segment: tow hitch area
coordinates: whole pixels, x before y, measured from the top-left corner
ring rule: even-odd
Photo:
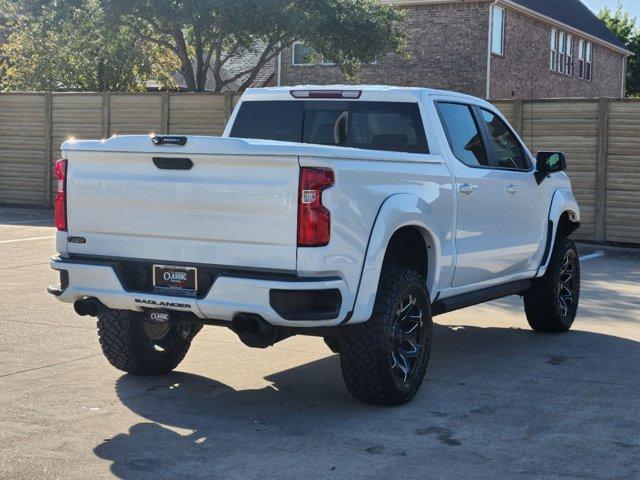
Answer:
[[[166,310],[151,310],[147,312],[145,320],[143,322],[143,329],[147,338],[153,341],[161,341],[169,334],[171,327],[172,314]]]
[[[169,323],[172,319],[172,315],[170,311],[164,310],[152,310],[147,313],[147,318],[150,323],[157,324],[162,324]]]

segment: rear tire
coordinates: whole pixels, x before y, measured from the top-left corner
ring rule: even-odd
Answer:
[[[366,403],[382,405],[402,405],[413,399],[422,384],[429,360],[432,335],[432,322],[429,295],[423,278],[416,272],[410,269],[393,267],[384,268],[372,316],[367,322],[353,327],[349,332],[340,338],[340,350],[342,373],[347,388],[354,397]]]
[[[554,247],[547,271],[543,277],[534,281],[533,286],[524,294],[524,303],[527,319],[532,329],[537,331],[558,333],[569,331],[575,319],[579,303],[580,291],[580,263],[577,248],[573,242],[565,238],[559,238]]]
[[[99,315],[97,323],[100,343],[104,355],[115,368],[128,373],[139,375],[160,375],[170,372],[176,368],[184,358],[190,347],[192,339],[199,327],[179,322],[171,323],[166,326],[166,331],[151,330],[145,323],[146,317],[143,313],[120,310],[107,310]]]

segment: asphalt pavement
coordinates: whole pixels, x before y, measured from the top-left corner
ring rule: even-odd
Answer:
[[[320,338],[294,337],[266,350],[254,350],[243,346],[229,329],[207,326],[195,340],[190,353],[175,373],[159,377],[136,378],[113,369],[100,353],[94,319],[77,317],[70,305],[62,304],[46,293],[46,286],[57,281],[47,262],[55,250],[50,210],[0,209],[0,479],[162,479],[167,478],[252,479],[640,479],[640,255],[634,251],[610,250],[584,261],[582,303],[573,331],[560,335],[534,333],[527,326],[520,298],[514,297],[438,317],[431,362],[423,388],[413,402],[401,408],[372,407],[353,400],[342,383],[338,356],[331,353]],[[585,247],[584,256],[599,249]]]

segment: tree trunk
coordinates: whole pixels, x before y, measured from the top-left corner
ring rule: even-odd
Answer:
[[[105,77],[105,63],[103,59],[98,59],[97,70],[97,74],[98,90],[99,92],[103,92],[107,90],[106,86]]]
[[[259,73],[260,73],[267,63],[277,56],[283,49],[282,45],[276,47],[274,43],[268,44],[257,63],[254,69],[250,72],[248,77],[244,81],[240,88],[241,92],[252,86]]]
[[[176,51],[181,63],[181,71],[186,83],[187,90],[193,92],[197,91],[197,85],[193,70],[193,66],[189,57],[185,40],[181,30],[177,30],[172,34],[176,43]]]
[[[207,67],[204,63],[204,55],[202,41],[200,36],[196,32],[195,44],[196,78],[196,83],[197,91],[201,92],[205,91],[206,77],[206,71]]]

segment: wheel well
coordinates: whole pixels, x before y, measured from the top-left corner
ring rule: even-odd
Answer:
[[[580,227],[580,222],[577,221],[573,212],[569,211],[565,211],[561,216],[558,222],[557,233],[557,238],[566,238],[574,232]]]
[[[397,230],[390,239],[385,255],[384,262],[384,266],[393,265],[413,269],[419,273],[426,281],[428,276],[428,246],[422,231],[416,227],[408,226]]]

